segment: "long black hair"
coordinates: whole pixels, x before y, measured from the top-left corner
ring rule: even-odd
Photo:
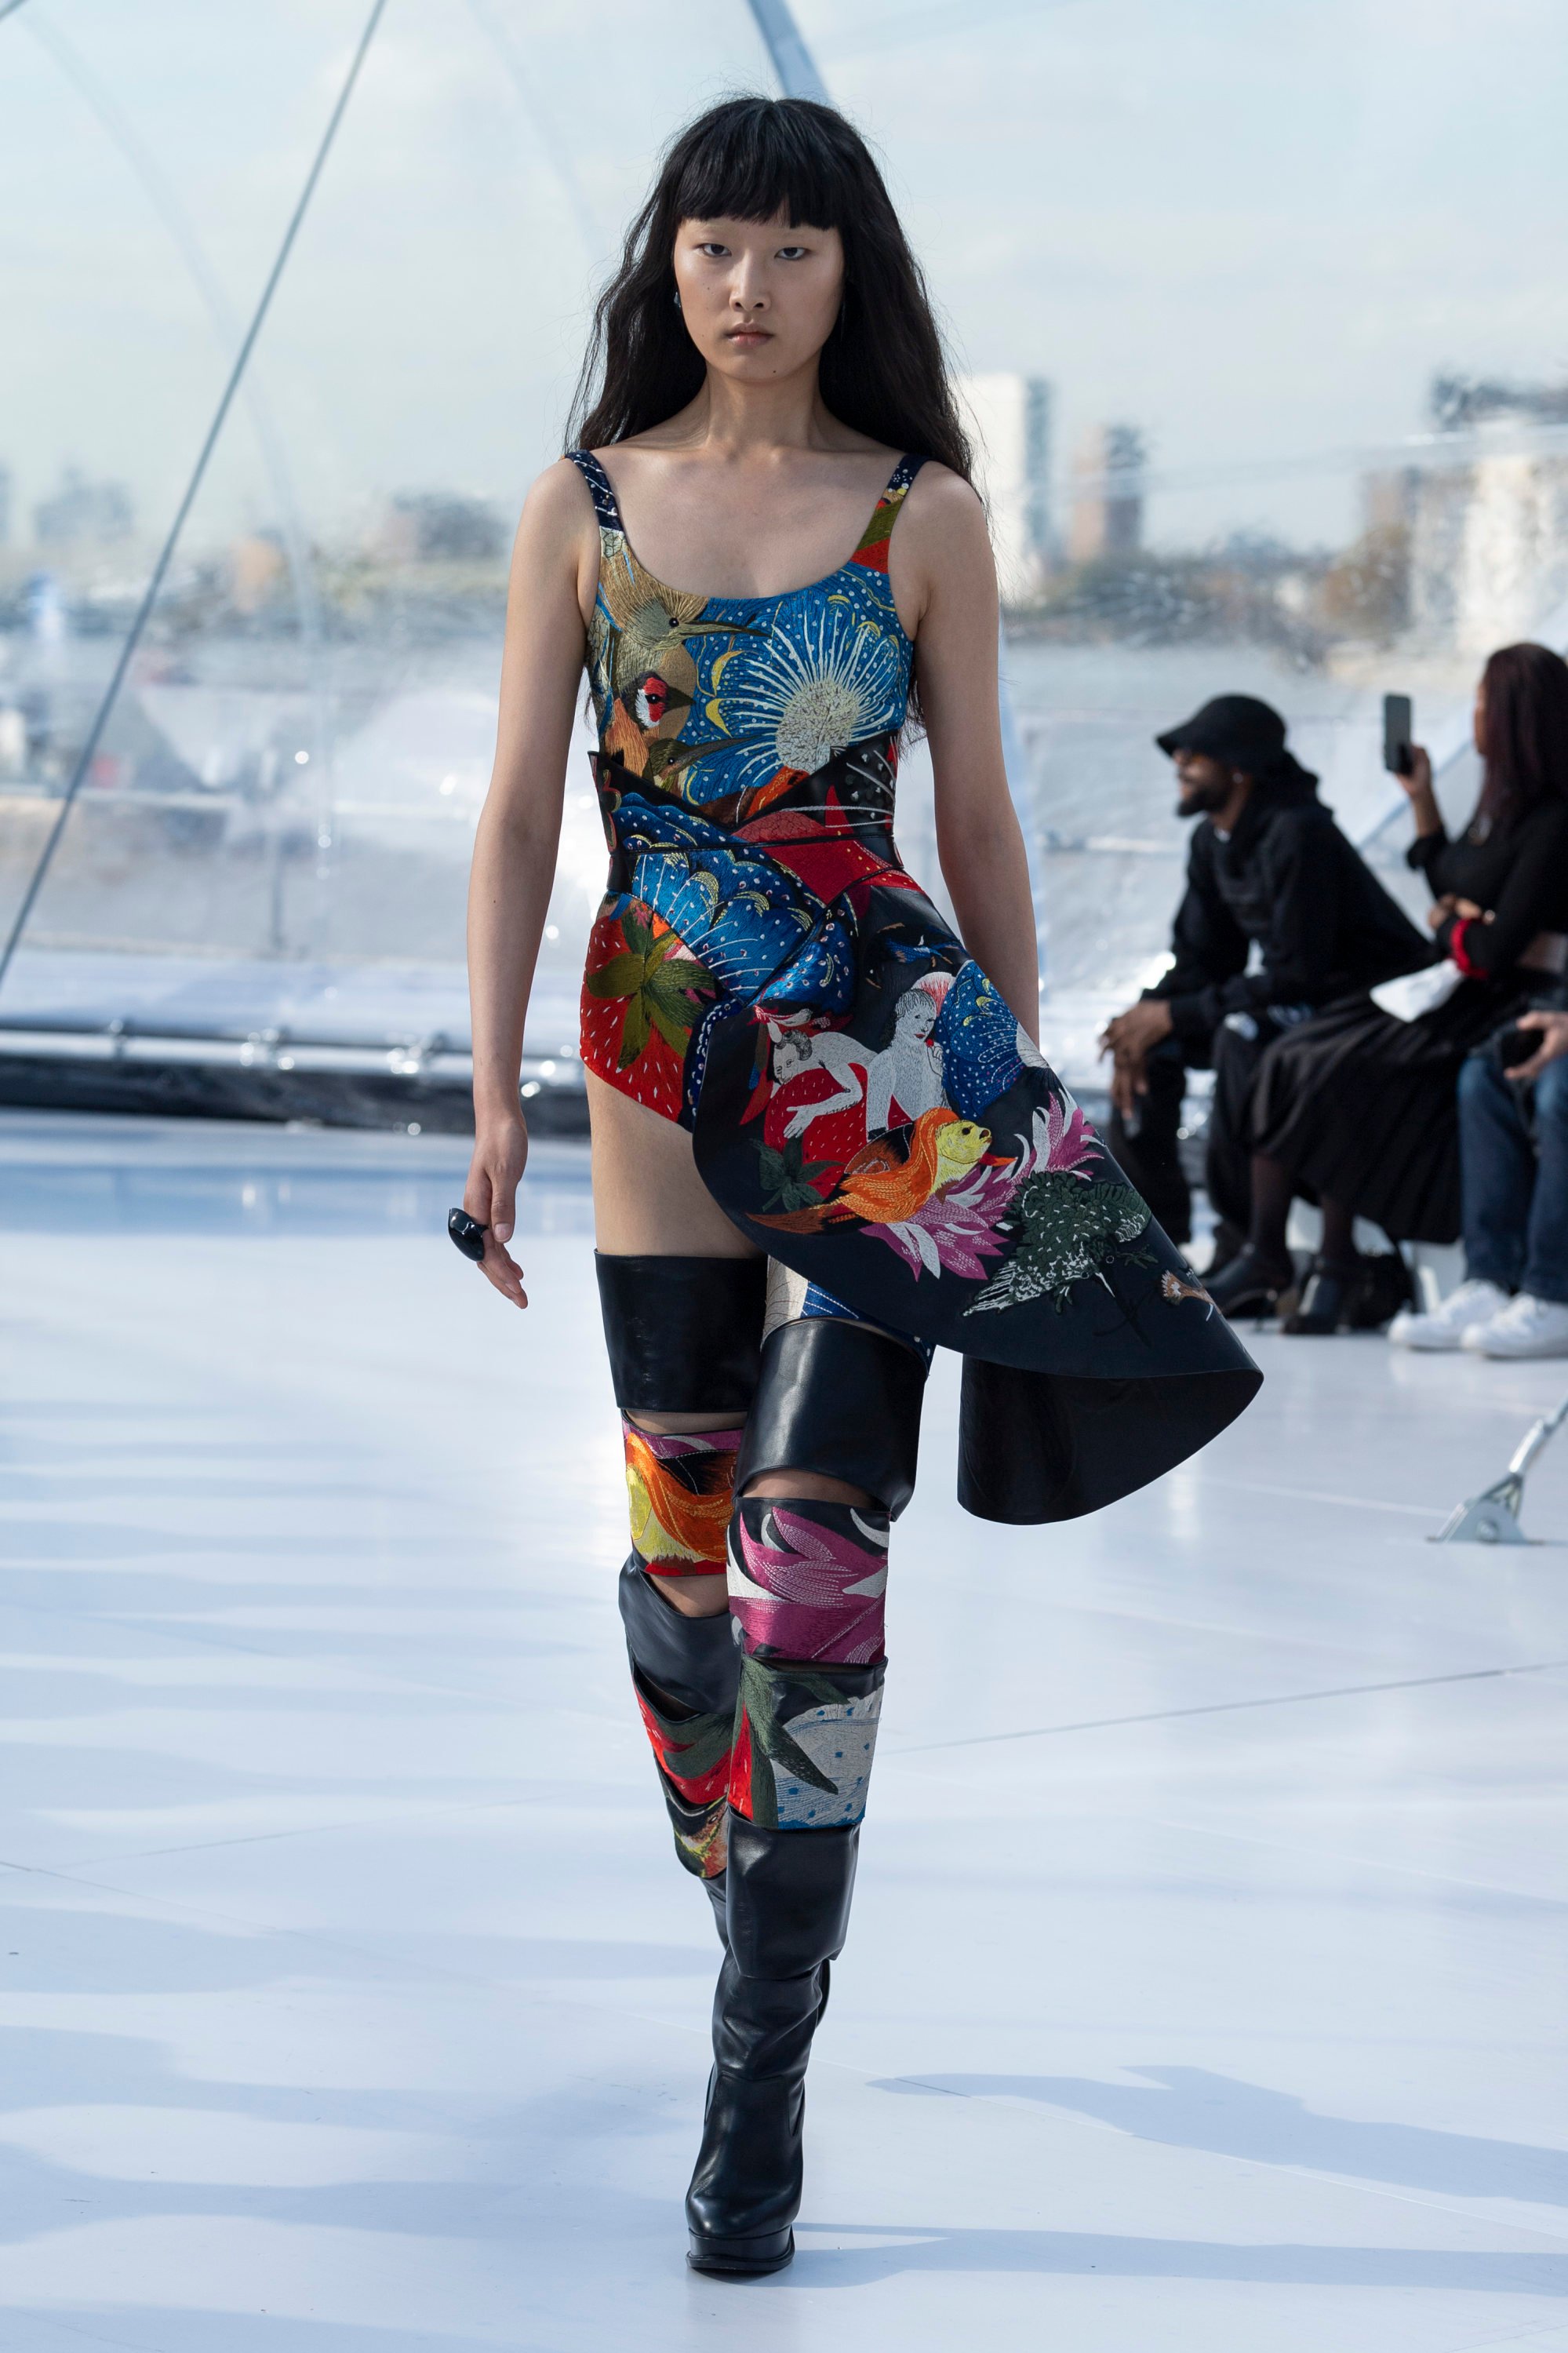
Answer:
[[[652,190],[628,230],[619,268],[600,296],[572,413],[567,447],[606,447],[662,422],[692,401],[703,382],[706,368],[675,304],[674,245],[681,222],[725,217],[837,229],[846,253],[843,308],[819,357],[819,385],[824,404],[842,424],[899,450],[939,460],[968,480],[973,460],[955,404],[926,287],[874,160],[860,135],[835,110],[807,100],[741,97],[716,105],[688,126],[670,144]]]
[[[1494,823],[1512,822],[1544,800],[1568,798],[1568,664],[1561,655],[1539,644],[1525,641],[1493,651],[1483,671],[1486,751],[1483,786],[1477,814]]]

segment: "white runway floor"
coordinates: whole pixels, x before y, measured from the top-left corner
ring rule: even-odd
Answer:
[[[1047,1532],[985,1528],[952,1501],[955,1381],[939,1367],[923,1436],[924,1486],[895,1537],[889,1696],[853,1927],[811,2077],[806,2205],[793,2271],[751,2288],[697,2282],[684,2272],[680,2200],[698,2130],[715,1945],[702,1894],[676,1867],[626,1686],[613,1588],[626,1538],[616,1430],[596,1327],[581,1158],[542,1150],[524,1255],[535,1303],[525,1322],[484,1291],[439,1231],[465,1156],[453,1142],[0,1117],[5,1928],[0,1958],[0,2343],[11,2353],[109,2345],[151,2353],[688,2353],[1049,2347],[1062,2353],[1392,2353],[1568,2348],[1568,2117],[1563,2094],[1568,1687],[1568,1435],[1531,1478],[1526,1525],[1556,1543],[1507,1553],[1426,1545],[1449,1503],[1493,1475],[1568,1368],[1394,1358],[1379,1341],[1258,1343],[1269,1382],[1253,1411],[1194,1465],[1093,1521]]]

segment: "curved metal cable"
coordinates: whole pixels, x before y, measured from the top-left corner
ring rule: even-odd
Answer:
[[[0,955],[0,987],[4,983],[78,795],[89,770],[110,715],[117,701],[278,288],[388,0],[374,0],[342,87],[192,472],[75,766],[57,818],[43,846]],[[10,14],[23,0],[0,0],[0,14]]]
[[[102,84],[68,38],[44,16],[34,16],[26,30],[44,49],[93,113],[136,177],[179,252],[225,356],[231,357],[239,346],[241,330],[177,191],[109,89]],[[244,396],[275,499],[300,629],[313,675],[320,668],[322,620],[315,575],[282,442],[254,370],[244,386]]]

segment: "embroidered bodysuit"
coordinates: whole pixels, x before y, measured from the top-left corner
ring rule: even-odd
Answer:
[[[673,590],[646,570],[628,543],[609,476],[590,451],[570,453],[594,496],[601,569],[586,656],[600,745],[592,764],[611,858],[607,889],[591,934],[582,1000],[582,1057],[598,1078],[692,1132],[698,1171],[727,1215],[772,1259],[856,1315],[967,1358],[961,1496],[991,1517],[1068,1517],[1142,1484],[1215,1435],[1249,1400],[1260,1376],[1016,1017],[899,859],[892,830],[900,735],[906,721],[914,650],[895,610],[888,573],[890,537],[921,460],[901,458],[849,560],[821,580],[775,596],[722,597]]]

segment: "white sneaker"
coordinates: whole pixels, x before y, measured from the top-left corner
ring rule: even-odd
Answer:
[[[1490,1320],[1472,1326],[1463,1335],[1463,1347],[1491,1358],[1536,1358],[1568,1356],[1568,1305],[1521,1293],[1510,1300]]]
[[[1486,1280],[1468,1280],[1458,1286],[1433,1314],[1420,1314],[1407,1308],[1397,1314],[1388,1327],[1387,1337],[1392,1344],[1419,1350],[1456,1350],[1467,1344],[1466,1335],[1471,1328],[1489,1323],[1510,1303],[1507,1293]]]

